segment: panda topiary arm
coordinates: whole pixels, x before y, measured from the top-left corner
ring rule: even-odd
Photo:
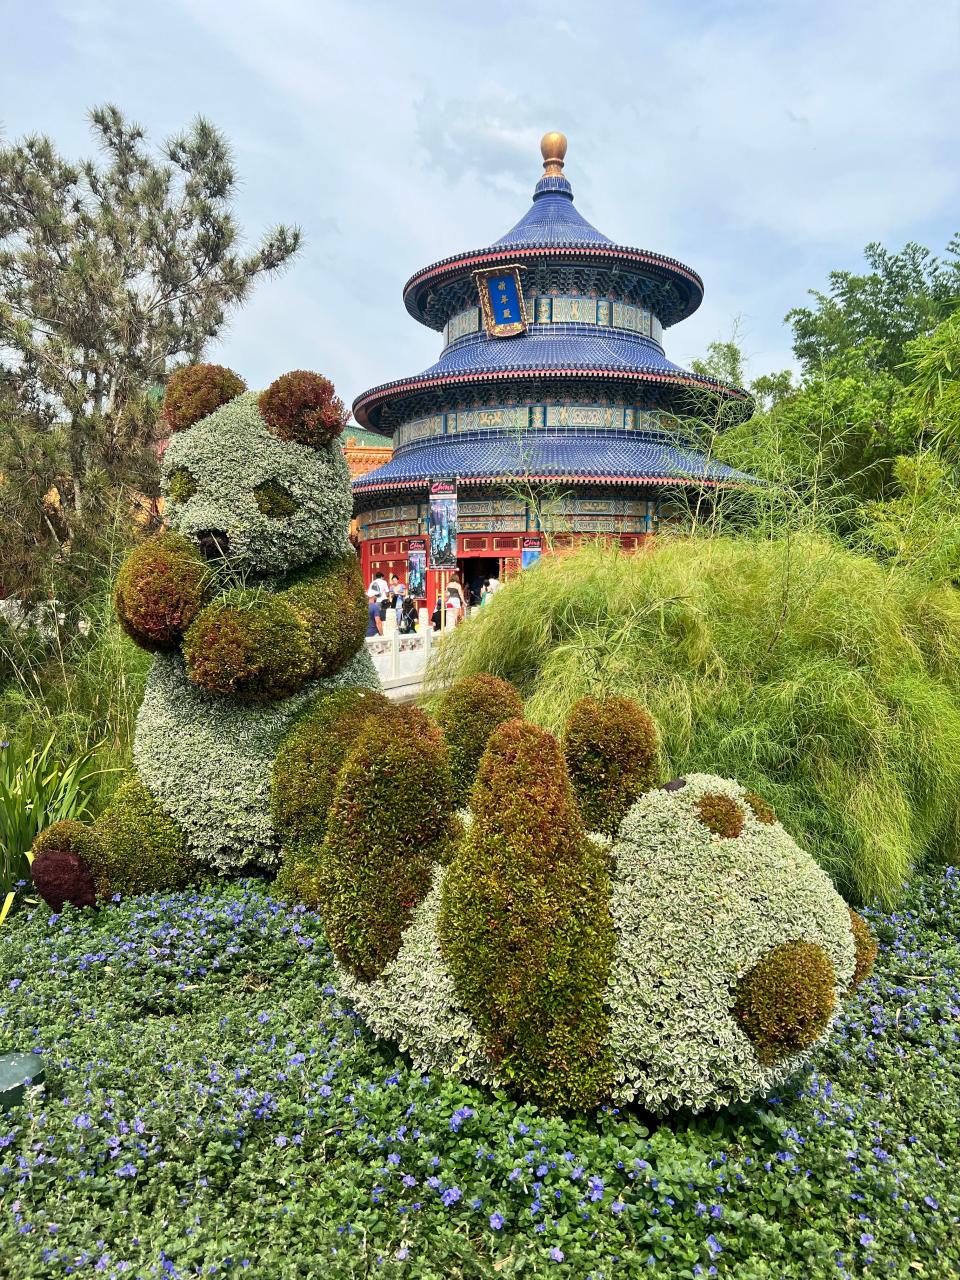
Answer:
[[[117,575],[113,596],[115,612],[124,631],[141,647],[152,652],[171,651],[179,648],[185,632],[198,616],[209,593],[211,578],[210,569],[191,542],[175,533],[166,531],[134,549],[126,558]]]
[[[192,681],[207,692],[234,696],[248,701],[266,701],[284,698],[297,691],[313,674],[314,664],[309,630],[298,614],[282,596],[253,590],[235,590],[226,593],[204,609],[186,632],[183,649],[186,672]]]
[[[292,608],[309,632],[314,676],[319,678],[332,675],[363,646],[367,623],[367,602],[358,558],[351,550],[342,555],[324,558],[297,575],[278,596]]]

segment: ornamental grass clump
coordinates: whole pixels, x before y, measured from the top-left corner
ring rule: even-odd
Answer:
[[[606,865],[600,852],[587,840],[575,804],[558,742],[549,734],[521,720],[509,720],[493,731],[471,797],[473,823],[443,880],[436,934],[459,998],[479,1032],[487,1053],[504,1080],[549,1108],[595,1106],[610,1090],[610,1065],[606,1047],[607,1021],[603,998],[614,943]]]
[[[774,807],[781,820],[854,901],[893,902],[911,869],[926,858],[956,861],[960,850],[960,595],[951,587],[937,587],[852,552],[825,538],[804,535],[768,542],[728,537],[662,538],[645,554],[632,555],[598,542],[541,562],[536,574],[520,575],[505,586],[488,616],[484,610],[450,636],[431,664],[431,682],[487,672],[512,681],[523,694],[527,718],[560,733],[574,704],[583,697],[632,696],[648,709],[660,732],[666,777],[703,770],[736,778]]]
[[[658,745],[656,727],[646,710],[632,698],[610,697],[601,700],[589,697],[575,703],[566,721],[563,740],[564,751],[572,785],[585,823],[589,830],[612,836],[634,801],[655,784],[658,770]]]
[[[501,723],[523,716],[523,704],[519,692],[508,681],[480,672],[457,681],[437,699],[435,715],[449,747],[452,780],[457,798],[464,796],[472,785],[490,736]]]

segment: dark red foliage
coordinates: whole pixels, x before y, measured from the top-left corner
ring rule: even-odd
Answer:
[[[56,849],[50,848],[39,853],[34,859],[32,866],[32,878],[38,893],[54,912],[60,912],[67,901],[78,907],[94,906],[96,901],[96,896],[93,876],[85,861],[76,853],[69,849]]]
[[[341,432],[346,420],[346,412],[343,403],[335,394],[333,384],[322,376],[308,371],[296,370],[283,375],[274,381],[259,397],[260,412],[271,430],[281,439],[293,441],[315,448],[328,446]]]
[[[244,392],[247,386],[240,377],[228,368],[211,364],[195,364],[174,371],[168,379],[164,398],[163,417],[172,432],[185,430]]]

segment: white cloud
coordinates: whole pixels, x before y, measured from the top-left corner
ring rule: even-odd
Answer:
[[[72,143],[83,108],[112,98],[160,137],[202,110],[231,136],[243,180],[238,213],[251,233],[276,220],[300,221],[307,235],[306,253],[284,278],[263,286],[227,332],[218,355],[261,384],[296,363],[323,368],[349,399],[371,384],[413,371],[436,358],[438,338],[409,320],[399,294],[410,273],[432,260],[495,240],[522,215],[539,170],[538,137],[546,129],[561,128],[571,137],[567,166],[581,212],[609,236],[685,259],[704,275],[708,294],[701,313],[668,334],[668,353],[682,360],[728,332],[739,314],[758,370],[790,359],[782,315],[834,267],[855,265],[869,239],[897,245],[914,236],[940,250],[949,238],[958,201],[960,9],[954,0],[846,1],[731,0],[673,5],[642,0],[605,0],[589,8],[571,0],[490,0],[482,7],[421,0],[398,6],[386,0],[186,0],[131,10],[118,0],[88,0],[31,40],[30,23],[50,25],[42,7],[20,19],[23,63],[7,87],[4,122],[14,135],[40,127]]]

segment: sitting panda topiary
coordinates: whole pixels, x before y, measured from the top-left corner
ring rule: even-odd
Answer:
[[[40,834],[34,849],[33,877],[40,894],[57,910],[67,900],[83,906],[109,894],[178,887],[203,868],[227,875],[252,866],[269,870],[280,864],[281,840],[271,814],[271,779],[277,759],[304,747],[301,721],[330,690],[353,690],[374,709],[384,702],[365,643],[366,604],[358,560],[348,541],[351,500],[348,466],[337,440],[346,416],[328,380],[304,371],[285,374],[260,395],[248,393],[238,376],[217,366],[194,365],[171,375],[163,411],[173,434],[161,467],[167,529],[129,554],[115,582],[115,606],[121,625],[138,645],[155,653],[136,727],[133,775],[121,785],[107,810],[94,825],[59,823]]]

